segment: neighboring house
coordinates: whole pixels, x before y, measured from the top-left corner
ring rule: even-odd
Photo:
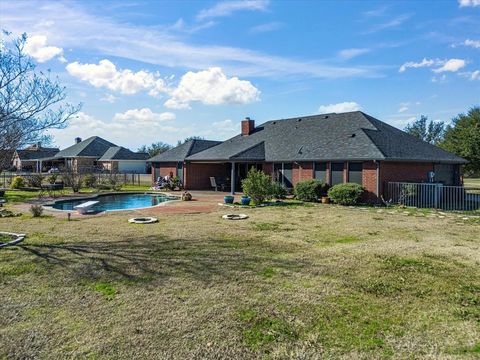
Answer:
[[[184,181],[185,177],[184,171],[186,160],[189,156],[193,155],[212,147],[222,143],[219,141],[214,141],[193,139],[195,140],[190,140],[174,148],[153,157],[148,160],[152,165],[152,178],[154,182],[159,177],[164,177],[172,173]],[[189,177],[196,177],[197,188],[208,188],[210,185],[209,177],[202,173],[207,170],[205,163],[199,166],[195,164],[190,164],[189,169],[190,170]],[[224,164],[209,164],[211,172],[215,173],[224,170]]]
[[[401,181],[427,182],[430,171],[435,172],[435,181],[447,184],[461,184],[460,165],[466,163],[466,160],[416,138],[360,111],[344,113],[335,113],[270,121],[258,126],[248,118],[241,122],[241,134],[215,145],[213,141],[207,149],[188,154],[184,158],[171,155],[179,151],[180,146],[151,159],[153,178],[174,168],[181,176],[186,189],[209,189],[209,177],[230,177],[232,191],[241,190],[241,180],[245,178],[250,167],[261,169],[288,188],[292,188],[299,181],[315,178],[332,185],[347,182],[355,182],[360,184],[366,189],[369,199],[377,201],[386,182]],[[176,168],[171,166],[176,162]]]
[[[46,148],[41,146],[41,144],[34,144],[24,149],[16,150],[13,155],[12,161],[12,165],[16,168],[17,171],[42,172],[42,163],[44,159],[52,157],[56,155],[60,150],[57,148]]]
[[[43,160],[52,166],[63,166],[76,172],[89,172],[107,170],[109,171],[131,173],[131,172],[142,173],[146,173],[146,160],[149,156],[144,153],[135,153],[126,148],[120,147],[98,136],[94,136],[83,140],[80,138],[75,138],[75,144],[58,152],[55,156]]]
[[[148,153],[135,153],[130,150],[123,147],[115,146],[108,149],[98,161],[99,164],[105,169],[113,172],[128,173],[146,173],[146,161],[149,157]]]

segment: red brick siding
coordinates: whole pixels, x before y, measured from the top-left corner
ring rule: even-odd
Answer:
[[[273,175],[273,163],[264,163],[262,167],[263,172],[268,175],[271,176]]]
[[[427,181],[428,177],[427,175],[429,171],[433,171],[433,163],[425,163],[403,162],[388,162],[382,161],[380,164],[380,185],[381,189],[380,193],[383,193],[383,187],[384,183],[389,182],[418,182]]]
[[[162,163],[152,163],[152,167],[151,171],[152,175],[152,182],[156,182],[155,175],[155,168],[157,171],[159,170],[158,176],[163,177],[164,177],[170,174],[171,171],[175,176],[176,174],[176,169],[177,163],[173,162],[164,162]]]
[[[313,173],[313,162],[301,162],[297,163],[295,162],[293,163],[292,172],[292,182],[294,186],[299,182],[301,181],[313,179],[314,174]]]
[[[376,195],[377,189],[377,164],[372,161],[364,162],[363,161],[362,180],[362,186],[366,189],[365,197],[364,197],[366,201],[373,202],[378,200],[377,193]]]
[[[211,189],[210,177],[229,177],[230,175],[227,164],[187,163],[184,167],[184,185],[186,189],[193,190],[198,190]]]

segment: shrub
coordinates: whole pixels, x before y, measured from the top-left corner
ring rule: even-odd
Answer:
[[[76,193],[80,191],[83,181],[82,175],[79,174],[69,169],[61,175],[64,183],[66,187],[71,187],[73,192]]]
[[[327,185],[321,181],[314,179],[308,180],[297,183],[294,189],[294,192],[297,199],[304,201],[310,202],[317,201],[320,197],[326,193],[327,189]]]
[[[93,174],[88,174],[84,176],[84,183],[86,187],[91,188],[95,187],[95,186],[97,182],[97,177]]]
[[[43,213],[43,207],[40,205],[31,205],[30,210],[31,213],[33,217],[40,217]]]
[[[19,189],[25,187],[25,180],[24,178],[20,176],[17,176],[12,179],[11,186],[12,189]]]
[[[287,190],[281,183],[277,182],[273,182],[270,186],[270,194],[271,198],[276,199],[285,199],[285,198],[287,194]]]
[[[48,184],[52,184],[52,185],[56,183],[58,176],[57,174],[50,174],[52,175],[48,176],[47,181],[50,183]]]
[[[364,191],[363,187],[361,185],[354,183],[346,183],[344,184],[339,184],[335,185],[328,191],[328,195],[331,200],[338,204],[343,205],[353,205],[357,204],[361,197]]]
[[[42,175],[38,174],[34,174],[26,178],[26,181],[29,187],[36,188],[40,188],[42,184],[44,178]]]
[[[264,202],[266,198],[270,195],[271,191],[271,181],[270,177],[263,172],[252,168],[248,173],[246,178],[242,182],[243,192],[248,196],[258,205]]]

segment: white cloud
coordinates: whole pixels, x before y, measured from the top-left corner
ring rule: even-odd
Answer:
[[[118,98],[115,96],[111,94],[105,94],[101,99],[100,97],[100,101],[102,101],[110,103],[115,103],[115,102]]]
[[[446,74],[444,74],[440,76],[433,76],[431,80],[434,83],[442,83],[446,82],[447,78]]]
[[[436,73],[449,72],[455,72],[462,68],[466,65],[466,61],[462,59],[451,59],[447,60],[433,59],[428,59],[424,58],[421,62],[412,62],[412,61],[404,63],[399,69],[399,72],[404,72],[408,68],[420,68],[424,67],[441,66],[435,69],[431,70]]]
[[[279,22],[268,22],[270,23],[261,24],[250,28],[249,31],[250,33],[254,34],[270,32],[278,30],[283,26],[283,24]]]
[[[464,45],[469,46],[475,48],[480,48],[480,40],[474,40],[468,39],[464,41]]]
[[[141,109],[130,109],[123,113],[116,113],[113,118],[114,120],[119,121],[140,124],[138,123],[148,124],[175,120],[176,117],[174,113],[169,112],[157,113],[153,112],[150,108],[143,108]]]
[[[459,75],[464,77],[467,78],[472,81],[475,80],[480,80],[480,70],[476,70],[471,72],[470,71],[466,72],[463,72],[459,73]]]
[[[365,34],[369,34],[377,32],[383,30],[397,27],[401,25],[413,16],[413,14],[402,14],[398,16],[387,22],[379,24],[373,26],[368,30],[362,33]]]
[[[100,136],[120,146],[131,147],[131,151],[144,144],[160,141],[165,141],[174,144],[177,140],[189,135],[191,131],[187,132],[183,127],[177,126],[161,121],[146,121],[141,118],[132,117],[129,121],[124,121],[113,119],[100,119],[82,112],[80,112],[77,117],[71,120],[68,127],[64,129],[55,129],[48,132],[55,137],[55,143],[62,148],[72,145],[75,137],[80,137],[85,139],[91,136]],[[137,133],[141,133],[141,136],[131,136]]]
[[[408,68],[413,68],[428,67],[433,65],[437,62],[435,60],[429,59],[424,58],[421,62],[412,62],[412,61],[404,63],[399,69],[399,72],[403,72]]]
[[[210,8],[200,11],[197,17],[198,20],[202,20],[208,18],[221,17],[228,16],[232,14],[237,11],[247,10],[252,11],[265,11],[269,4],[269,0],[235,0],[233,1],[222,1]]]
[[[325,105],[321,105],[318,110],[321,113],[338,113],[356,111],[360,110],[361,108],[359,104],[355,102],[343,102],[341,103]]]
[[[195,72],[190,71],[183,75],[177,87],[170,92],[171,98],[166,101],[164,105],[169,108],[181,109],[190,107],[190,102],[199,102],[210,105],[227,104],[246,104],[259,100],[260,91],[248,81],[241,80],[237,77],[228,78],[223,72],[221,68],[214,67],[206,70]]]
[[[339,56],[345,59],[350,59],[366,53],[370,52],[370,49],[364,48],[349,48],[351,49],[346,49],[342,50],[339,52]]]
[[[401,113],[405,112],[409,110],[410,103],[406,102],[402,103],[400,103],[400,107],[398,111],[400,113]]]
[[[480,6],[480,0],[458,0],[459,6],[462,7],[473,7]]]
[[[66,68],[69,74],[82,80],[87,82],[96,87],[103,87],[125,94],[134,94],[140,91],[149,91],[150,95],[155,96],[162,92],[166,91],[165,83],[157,74],[153,74],[146,71],[142,71],[134,72],[128,69],[122,70],[117,70],[116,66],[110,61],[105,59],[96,64],[82,64],[75,62],[68,64]]]
[[[62,54],[63,49],[55,46],[47,46],[47,36],[41,35],[33,35],[35,36],[28,37],[24,48],[25,52],[39,62],[42,63]],[[59,57],[60,61],[62,61],[63,57]]]
[[[464,67],[466,64],[465,60],[459,59],[451,59],[447,61],[442,65],[442,66],[436,69],[433,69],[433,72],[437,73],[448,72],[455,72]]]
[[[140,62],[174,68],[201,70],[214,66],[219,66],[227,72],[241,77],[252,76],[277,78],[281,76],[298,75],[319,78],[363,77],[375,76],[384,68],[380,66],[341,66],[310,57],[284,57],[246,48],[218,45],[203,41],[201,45],[188,42],[184,36],[177,36],[178,30],[173,30],[171,25],[150,26],[119,21],[105,13],[100,15],[81,2],[64,2],[44,3],[40,6],[33,6],[25,1],[2,2],[2,26],[17,34],[26,31],[42,32],[53,43],[64,48],[73,48],[78,51],[84,51],[102,54],[107,58],[112,56]]]

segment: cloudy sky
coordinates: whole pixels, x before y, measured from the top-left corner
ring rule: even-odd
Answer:
[[[268,120],[321,113],[361,110],[400,128],[423,113],[433,120],[449,121],[451,117],[480,103],[480,0],[425,1],[279,1],[257,0],[233,1],[39,1],[0,1],[1,27],[16,34],[25,32],[30,36],[26,49],[41,69],[51,69],[67,88],[69,102],[83,102],[82,111],[67,129],[52,131],[56,144],[62,147],[72,144],[74,137],[102,136],[115,143],[135,149],[142,144],[160,141],[172,143],[191,135],[199,135],[209,139],[221,140],[237,134],[241,118],[248,116],[260,123]]]

